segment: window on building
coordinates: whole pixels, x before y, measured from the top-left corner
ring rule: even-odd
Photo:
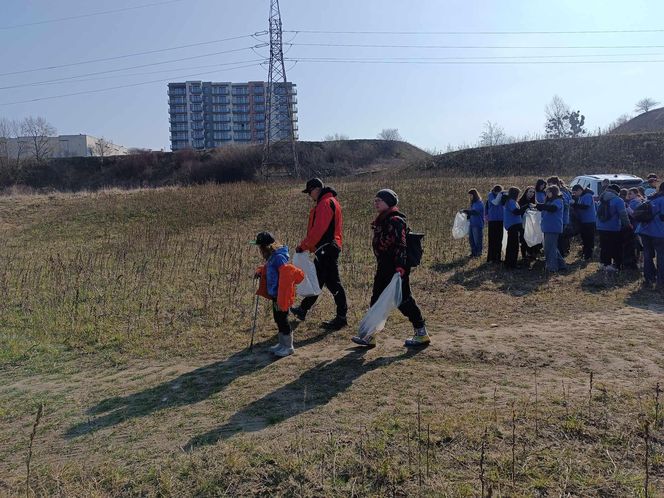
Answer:
[[[254,96],[253,98],[253,102],[256,103],[261,103],[261,104],[265,102],[265,100],[264,96],[260,95],[261,96]]]
[[[255,86],[254,85],[253,90],[254,95],[263,95],[264,93],[264,87],[262,86]]]
[[[211,102],[214,104],[227,104],[230,102],[229,101],[228,97],[222,96],[213,95],[211,98]]]
[[[228,95],[229,91],[228,87],[224,85],[225,86],[212,86],[211,91],[212,95]]]
[[[254,112],[258,113],[262,113],[265,112],[265,106],[263,105],[255,105],[254,108]]]
[[[233,104],[248,104],[249,102],[249,98],[246,96],[235,96],[233,99]]]
[[[191,104],[190,106],[190,110],[193,112],[202,112],[203,110],[203,105],[201,104]]]

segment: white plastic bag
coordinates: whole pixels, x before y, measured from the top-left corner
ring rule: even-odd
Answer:
[[[470,222],[467,216],[462,212],[458,212],[455,217],[454,222],[452,229],[452,234],[454,239],[461,239],[468,236],[469,232]]]
[[[301,269],[305,275],[304,280],[296,286],[296,294],[301,297],[317,296],[322,293],[317,279],[317,275],[315,265],[308,255],[309,253],[301,252],[303,253],[295,253],[292,260],[293,265]]]
[[[530,247],[543,243],[544,239],[544,235],[541,228],[541,221],[542,217],[541,212],[532,210],[527,210],[524,216],[524,239],[527,245]]]
[[[506,229],[504,227],[503,231],[502,246],[502,252],[504,256],[506,253],[508,238],[508,233]]]
[[[402,299],[402,281],[399,273],[395,273],[389,285],[383,291],[378,299],[365,315],[359,325],[359,337],[367,340],[376,333],[384,329],[388,317],[391,311],[401,305]]]

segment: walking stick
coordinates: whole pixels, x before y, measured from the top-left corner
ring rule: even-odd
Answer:
[[[252,328],[251,333],[251,340],[249,348],[249,352],[253,351],[254,338],[255,334],[257,319],[259,301],[259,297],[257,293],[255,296],[255,302],[253,320]]]

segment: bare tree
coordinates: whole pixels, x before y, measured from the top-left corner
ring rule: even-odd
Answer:
[[[566,104],[560,96],[555,95],[545,109],[546,119],[545,129],[548,138],[562,138],[567,135],[569,128],[569,123],[566,119],[570,112],[569,106]]]
[[[404,141],[400,134],[397,128],[393,129],[383,129],[376,137],[381,140],[398,141]]]
[[[506,143],[507,139],[506,135],[503,128],[496,123],[490,122],[492,121],[487,121],[484,125],[484,130],[480,136],[480,146],[491,146],[500,145]]]
[[[32,116],[25,119],[21,125],[21,131],[29,140],[31,147],[31,151],[35,159],[40,162],[51,156],[53,152],[51,144],[50,137],[54,136],[57,132],[55,128],[42,117],[33,118]]]
[[[611,123],[607,126],[606,132],[609,133],[611,132],[620,126],[626,123],[632,119],[632,116],[626,113],[624,113],[617,118]]]
[[[635,112],[639,113],[639,114],[643,113],[647,113],[648,111],[656,106],[661,103],[651,98],[643,98],[636,103],[635,108]]]
[[[9,163],[9,150],[10,130],[10,125],[9,121],[5,118],[0,118],[0,167],[6,167]]]
[[[17,121],[4,118],[0,120],[0,162],[5,160],[8,165],[13,159],[18,167],[29,145],[25,139],[21,139],[21,133],[22,125]]]
[[[107,140],[103,137],[98,138],[94,144],[93,153],[101,158],[102,163],[103,165],[105,157],[112,151],[112,144]]]
[[[349,136],[344,134],[336,133],[328,135],[326,135],[323,139],[323,141],[336,141],[349,140]]]

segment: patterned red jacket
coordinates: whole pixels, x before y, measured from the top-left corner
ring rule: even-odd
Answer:
[[[372,247],[379,266],[389,266],[395,268],[401,267],[405,269],[407,266],[407,252],[406,245],[407,225],[405,215],[398,211],[398,207],[393,207],[378,216],[372,224],[373,234]]]

